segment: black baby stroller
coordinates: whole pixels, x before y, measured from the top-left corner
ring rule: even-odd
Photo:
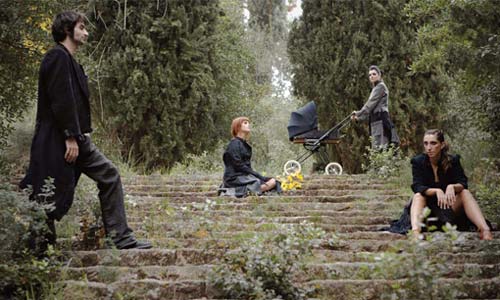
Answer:
[[[329,158],[325,148],[326,144],[337,144],[341,141],[340,130],[348,124],[351,117],[350,115],[328,130],[324,131],[318,130],[318,120],[315,101],[311,101],[296,111],[292,113],[287,127],[290,141],[297,144],[302,144],[307,151],[300,155],[297,160],[290,160],[285,163],[284,167],[284,171],[286,175],[292,174],[301,171],[301,164],[315,153],[318,153],[321,160],[326,165],[325,170],[326,174],[338,175],[342,174],[342,166],[336,162],[329,162]]]

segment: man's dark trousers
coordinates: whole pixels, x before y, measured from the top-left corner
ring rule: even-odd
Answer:
[[[114,164],[100,152],[92,142],[90,136],[84,135],[78,139],[79,149],[79,155],[76,161],[76,172],[84,174],[95,181],[99,190],[99,198],[104,226],[107,235],[111,237],[118,248],[125,245],[132,236],[132,230],[128,227],[126,217],[124,205],[124,195],[121,180],[118,170]]]

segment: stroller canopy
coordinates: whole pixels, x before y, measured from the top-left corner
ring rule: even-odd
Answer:
[[[296,136],[307,132],[313,130],[317,129],[318,125],[318,119],[316,109],[316,105],[314,101],[310,101],[306,105],[291,113],[291,116],[287,127],[290,141]]]

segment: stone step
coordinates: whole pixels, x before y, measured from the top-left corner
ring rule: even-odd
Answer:
[[[220,218],[248,218],[252,217],[255,218],[260,217],[271,218],[275,218],[279,217],[284,218],[298,218],[320,220],[324,218],[362,217],[368,217],[373,216],[373,212],[368,210],[362,210],[356,209],[339,211],[331,210],[306,210],[302,211],[298,210],[287,211],[283,210],[267,210],[266,207],[258,208],[254,210],[210,210],[209,212],[201,210],[190,210],[189,212],[183,211],[180,207],[178,208],[169,210],[161,209],[154,209],[147,211],[136,211],[129,213],[127,218],[130,223],[144,221],[145,218],[166,218],[171,219],[175,217],[176,219],[181,218],[187,214],[198,217],[202,216],[206,218],[207,214],[212,219],[220,220]],[[399,212],[387,210],[379,213],[379,217],[384,217],[391,218]]]
[[[75,267],[84,267],[100,265],[117,266],[156,266],[211,264],[231,249],[238,248],[234,244],[221,240],[206,240],[205,244],[201,246],[194,242],[190,248],[181,248],[182,245],[174,245],[175,248],[168,249],[166,245],[148,250],[118,250],[108,249],[89,251],[70,251],[65,253],[68,258],[69,265]],[[375,261],[375,256],[382,251],[400,252],[404,255],[411,255],[402,251],[390,240],[383,241],[365,240],[360,239],[351,241],[334,241],[333,245],[324,242],[318,249],[313,250],[314,256],[312,260],[318,263],[345,262],[366,262]],[[448,249],[443,249],[439,252],[449,260],[457,264],[473,263],[478,264],[500,264],[500,243],[493,244],[486,241],[467,240]],[[190,244],[187,242],[194,239],[186,239],[186,246]]]
[[[98,300],[117,299],[137,299],[166,300],[184,300],[198,298],[203,298],[216,296],[219,294],[211,288],[207,286],[206,282],[202,280],[196,281],[191,280],[185,281],[176,281],[149,279],[139,279],[135,280],[130,280],[120,281],[109,284],[95,282],[77,281],[71,280],[60,282],[63,287],[62,294],[64,299],[94,299]],[[81,297],[85,294],[85,298]]]
[[[194,203],[205,203],[207,199],[214,201],[217,203],[244,203],[256,205],[256,204],[275,203],[291,203],[296,202],[300,203],[304,202],[315,203],[335,203],[358,202],[383,202],[398,201],[404,203],[408,200],[407,196],[398,194],[376,195],[359,194],[345,195],[308,196],[292,195],[253,197],[242,198],[220,197],[210,197],[205,195],[189,196],[171,196],[167,197],[150,195],[146,196],[133,196],[127,194],[125,198],[125,204],[132,207],[154,205],[160,204],[179,203],[189,204]]]
[[[142,183],[151,184],[186,184],[204,182],[212,182],[220,184],[222,181],[222,174],[212,174],[210,175],[198,175],[180,176],[158,175],[135,175],[122,178],[122,182],[125,184],[144,184]],[[362,174],[358,175],[343,175],[339,176],[317,175],[304,175],[304,182],[329,182],[358,183],[386,184],[385,180],[373,179],[365,175]]]
[[[302,278],[307,278],[311,280],[350,279],[401,279],[399,278],[389,278],[387,273],[382,274],[381,264],[370,262],[335,262],[333,263],[326,263],[308,264],[299,276]],[[448,263],[444,272],[444,277],[449,278],[462,278],[465,276],[469,278],[473,276],[474,280],[492,278],[499,276],[500,272],[500,263],[494,264],[475,264],[471,263],[461,264],[454,264]]]
[[[205,216],[209,221],[214,222],[217,227],[224,227],[243,228],[248,225],[252,226],[254,225],[274,227],[270,225],[285,224],[298,224],[304,222],[312,222],[318,226],[347,225],[358,225],[388,224],[392,218],[385,216],[338,216],[334,217],[330,216],[294,216],[290,217],[286,216],[273,216],[269,217],[265,216],[237,216],[233,215],[229,216],[215,216],[208,212]],[[149,219],[154,221],[154,227],[158,228],[159,227],[168,230],[174,229],[187,223],[192,224],[199,222],[199,221],[190,219],[193,215],[189,213],[182,220],[168,221],[162,220],[161,216],[157,218],[149,218],[139,222],[134,222],[130,221],[129,224],[132,228],[139,228],[148,223]]]
[[[194,184],[128,184],[124,186],[126,191],[132,192],[173,192],[177,191],[190,192],[206,192],[215,191],[219,188],[219,184],[212,184],[196,183]],[[328,190],[332,191],[341,190],[350,191],[369,190],[373,190],[377,191],[382,190],[387,190],[387,185],[381,184],[351,183],[353,184],[338,182],[327,182],[323,183],[311,182],[307,182],[302,184],[301,190]]]
[[[373,200],[359,199],[355,201],[347,202],[303,202],[298,199],[292,199],[297,201],[288,201],[291,199],[273,198],[268,198],[264,199],[256,198],[254,202],[249,201],[245,202],[234,202],[230,199],[224,198],[208,199],[216,202],[211,208],[212,211],[222,210],[245,211],[253,211],[259,209],[267,211],[278,211],[282,212],[291,211],[295,211],[318,210],[326,212],[345,211],[356,209],[367,211],[376,210],[382,212],[389,209],[396,209],[402,212],[405,202],[399,197],[394,199],[386,198],[379,200]],[[149,198],[148,199],[131,200],[126,202],[129,210],[129,215],[134,212],[149,213],[156,211],[164,211],[170,209],[178,210],[190,208],[193,211],[193,204],[199,206],[206,203],[207,198],[200,198],[200,202],[172,202],[168,199]]]
[[[94,282],[110,283],[118,281],[149,279],[162,280],[178,281],[193,280],[205,280],[215,265],[185,265],[179,266],[175,265],[163,266],[151,266],[129,267],[119,266],[97,265],[99,266],[79,267],[68,267],[64,269],[66,280],[78,280],[83,278],[86,280]]]
[[[89,282],[66,281],[62,283],[65,287],[63,293],[66,299],[74,299],[72,294],[75,290],[79,292],[84,291],[86,295],[93,294],[93,299],[104,299],[108,298],[119,299],[126,295],[128,299],[173,299],[180,300],[198,298],[220,298],[219,293],[206,282],[202,280],[196,280],[176,281],[149,279],[119,281],[108,285],[103,283]],[[395,285],[400,286],[404,284],[405,279],[395,280],[378,279],[372,280],[339,279],[341,280],[314,280],[302,284],[313,289],[313,296],[330,299],[378,299],[384,292],[389,293]],[[445,290],[452,289],[456,294],[456,299],[465,299],[469,298],[482,299],[499,298],[500,277],[490,279],[470,280],[464,281],[460,279],[439,279],[435,286],[440,288],[436,291],[444,296]],[[427,290],[419,291],[423,298],[428,294]]]
[[[66,280],[77,280],[82,279],[94,282],[110,283],[118,281],[150,279],[175,281],[198,280],[207,280],[211,277],[214,265],[193,265],[171,266],[148,266],[130,267],[99,265],[100,266],[80,267],[68,267],[64,269],[64,275]],[[401,279],[399,278],[387,278],[388,274],[382,274],[380,263],[366,262],[336,262],[334,263],[313,263],[305,264],[302,270],[298,271],[294,276],[305,280],[356,279]],[[454,264],[450,263],[446,266],[447,270],[443,272],[446,278],[463,278],[465,275],[467,278],[482,279],[493,278],[498,276],[500,272],[500,263],[496,264]]]
[[[483,264],[498,264],[500,261],[500,252],[493,253],[490,251],[479,250],[472,252],[455,252],[443,251],[438,254],[443,258],[443,260],[456,264],[464,264],[468,263]],[[359,251],[355,253],[340,250],[316,249],[313,252],[315,261],[319,263],[342,262],[368,262],[373,261],[375,253],[364,251]],[[403,254],[410,256],[409,254]]]
[[[148,266],[168,266],[197,265],[210,264],[226,252],[226,249],[200,249],[190,248],[168,249],[156,249],[141,250],[134,249],[126,250],[121,250],[107,249],[91,251],[76,251],[66,252],[65,255],[69,258],[67,263],[69,267],[86,267],[102,265],[107,266],[135,267]]]
[[[328,297],[328,299],[378,299],[385,292],[392,291],[391,287],[395,285],[401,286],[405,280],[343,280],[316,280],[308,282],[307,285],[315,289],[316,291],[314,296],[319,297]],[[500,277],[496,277],[489,279],[474,280],[448,279],[439,279],[436,285],[439,291],[444,291],[448,288],[455,290],[458,293],[456,299],[463,299],[468,298],[483,299],[496,298],[500,297]],[[422,299],[427,298],[428,292],[427,290],[420,291]]]
[[[359,189],[348,189],[343,190],[321,189],[312,190],[301,189],[291,192],[284,192],[281,197],[295,196],[293,197],[302,196],[340,196],[361,195],[365,197],[385,195],[398,195],[399,191],[397,190],[391,190]],[[209,197],[218,197],[217,190],[203,191],[196,190],[194,191],[168,191],[148,190],[150,191],[127,190],[126,194],[130,196],[170,197],[202,197],[200,196]],[[279,195],[274,197],[280,197]]]

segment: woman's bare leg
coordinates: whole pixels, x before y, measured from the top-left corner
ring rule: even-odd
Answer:
[[[276,186],[276,180],[273,178],[272,178],[266,182],[267,183],[261,185],[261,191],[264,192],[268,191],[272,189]]]
[[[463,208],[468,218],[475,224],[479,231],[483,233],[482,236],[485,239],[492,239],[491,233],[489,232],[490,230],[480,209],[476,201],[470,191],[465,189],[456,195],[456,201],[452,208],[455,213],[460,213]]]
[[[426,204],[426,198],[419,193],[416,193],[413,197],[411,208],[410,212],[411,218],[412,231],[419,233],[421,232],[421,228],[420,225],[422,222],[421,216],[424,208],[425,208]]]

